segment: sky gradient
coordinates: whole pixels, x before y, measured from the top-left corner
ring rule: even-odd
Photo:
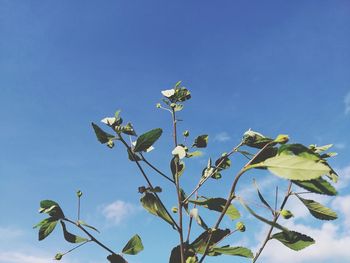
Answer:
[[[230,149],[239,142],[243,133],[250,128],[272,137],[281,133],[290,135],[292,142],[323,144],[333,143],[338,156],[331,162],[342,177],[338,187],[340,195],[334,199],[321,199],[339,213],[340,219],[336,222],[319,222],[306,218],[305,211],[291,205],[301,217],[286,223],[324,241],[301,253],[298,263],[325,262],[337,255],[333,262],[346,262],[350,255],[346,246],[350,241],[350,162],[349,158],[350,102],[350,5],[349,1],[176,1],[121,1],[117,0],[95,1],[36,1],[0,0],[0,115],[1,119],[0,144],[0,263],[48,263],[55,253],[69,248],[58,231],[43,242],[37,242],[37,231],[31,227],[43,218],[37,212],[40,199],[52,199],[58,201],[73,218],[76,213],[76,190],[81,189],[84,193],[82,214],[86,221],[102,230],[100,238],[118,251],[133,234],[139,233],[144,241],[145,251],[130,259],[130,263],[167,262],[170,249],[176,245],[177,240],[167,225],[140,208],[137,187],[145,184],[134,165],[128,162],[124,151],[118,145],[112,151],[98,143],[90,126],[91,121],[97,122],[121,108],[124,121],[131,121],[139,134],[156,127],[164,128],[164,134],[148,157],[167,173],[172,148],[170,117],[155,107],[162,97],[160,91],[171,88],[179,79],[192,93],[192,98],[181,113],[180,131],[189,129],[192,135],[209,134],[210,144],[204,155],[188,165],[190,173],[184,176],[185,187],[191,190],[208,158],[213,158]],[[89,245],[62,259],[66,263],[105,263],[106,253],[93,245]],[[266,250],[264,262],[282,262],[275,248],[297,261],[296,256],[276,243]],[[264,230],[262,225],[253,226],[241,243],[255,249]],[[261,186],[267,192],[274,188],[275,179],[271,174]],[[237,156],[236,166],[226,174],[225,183],[245,160]],[[220,183],[213,183],[211,190],[215,195],[223,192]],[[155,182],[162,185],[166,191],[172,191],[167,183],[154,175]],[[251,177],[242,182],[242,186],[251,187]],[[230,257],[221,257],[220,262],[231,262]],[[163,194],[170,207],[173,201]],[[154,250],[158,253],[154,261]],[[208,263],[217,261],[213,258]]]

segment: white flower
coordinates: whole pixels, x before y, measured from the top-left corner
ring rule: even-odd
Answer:
[[[107,117],[103,119],[102,118],[101,122],[106,124],[108,125],[112,125],[116,122],[116,118],[114,117]]]
[[[178,155],[179,159],[183,159],[186,155],[186,151],[185,151],[184,147],[181,146],[177,146],[177,148],[176,146],[172,152],[173,155]]]
[[[175,93],[175,89],[171,89],[162,91],[161,92],[163,95],[164,96],[168,98],[174,95]]]

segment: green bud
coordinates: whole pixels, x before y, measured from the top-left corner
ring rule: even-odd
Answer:
[[[63,254],[59,253],[56,254],[54,259],[57,260],[61,260],[63,256]]]
[[[280,214],[284,219],[288,219],[294,216],[291,211],[287,210],[282,210],[281,209]]]
[[[84,194],[79,190],[78,189],[77,193],[76,193],[78,198],[79,198]]]
[[[171,108],[175,108],[176,107],[176,103],[171,103],[170,106]]]
[[[188,137],[189,135],[189,131],[187,130],[183,132],[183,135],[184,137]]]
[[[156,106],[157,108],[161,108],[161,104],[159,103],[157,103]]]
[[[287,135],[281,134],[279,135],[278,135],[274,141],[277,143],[284,144],[288,142],[289,140],[289,136]]]
[[[114,141],[113,140],[109,140],[107,143],[107,145],[109,148],[113,148],[114,146]]]
[[[173,213],[177,213],[178,212],[178,208],[174,206],[174,207],[171,208],[171,209]]]
[[[154,193],[158,193],[162,192],[162,191],[161,187],[157,186],[155,187],[150,191]]]
[[[243,222],[237,222],[236,227],[237,230],[241,232],[245,232],[246,228]]]

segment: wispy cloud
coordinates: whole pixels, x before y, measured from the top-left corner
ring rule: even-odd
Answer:
[[[0,226],[0,235],[3,240],[7,240],[17,238],[23,235],[23,231],[20,229],[13,227],[4,227]]]
[[[214,141],[223,142],[225,142],[231,140],[231,138],[227,132],[221,132],[219,133],[214,136]]]
[[[133,204],[120,200],[119,200],[114,201],[114,202],[104,206],[102,210],[102,212],[106,219],[110,222],[116,225],[120,224],[121,223],[139,210],[139,207]]]
[[[53,258],[51,257],[40,256],[22,252],[14,251],[0,251],[0,263],[43,263],[54,262]]]
[[[344,99],[345,109],[345,113],[346,115],[350,113],[350,92],[348,92],[345,97]]]

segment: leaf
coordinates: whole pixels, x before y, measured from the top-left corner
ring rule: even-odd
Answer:
[[[197,224],[203,228],[204,230],[208,230],[208,226],[207,225],[200,216],[198,212],[198,209],[196,208],[192,208],[190,212],[190,216],[196,220]]]
[[[64,218],[64,214],[58,203],[54,202],[56,201],[48,200],[42,200],[40,203],[40,207],[39,212],[48,214],[52,217],[53,217],[57,218],[55,219]]]
[[[63,231],[65,240],[68,242],[73,243],[79,243],[87,241],[88,239],[77,236],[67,231],[65,223],[62,221],[60,221],[62,226]]]
[[[243,143],[248,146],[260,149],[264,147],[265,145],[273,142],[274,140],[270,138],[266,137],[260,133],[253,131],[249,129],[248,131],[244,133],[243,138]]]
[[[332,147],[334,145],[332,144],[328,144],[323,146],[310,145],[309,148],[316,153],[320,153],[326,151]]]
[[[39,233],[39,241],[43,240],[44,239],[52,233],[52,232],[55,228],[57,224],[57,219],[52,217],[45,219],[39,223],[39,224],[34,227],[36,227],[40,226]]]
[[[135,255],[137,254],[144,249],[141,238],[137,235],[137,234],[133,236],[124,247],[122,251],[122,253],[131,255]]]
[[[103,144],[107,143],[116,137],[102,130],[99,126],[92,122],[93,123],[91,123],[94,130],[97,138],[99,142]]]
[[[191,243],[191,247],[198,253],[203,254],[207,245],[210,233],[211,232],[212,233],[209,246],[209,249],[216,244],[222,240],[231,233],[229,229],[221,230],[223,229],[209,229],[205,231]]]
[[[193,143],[192,147],[201,148],[205,148],[207,146],[208,142],[208,138],[209,136],[205,134],[203,135],[201,135],[196,138],[195,139],[194,143]]]
[[[255,180],[254,179],[254,184],[258,194],[260,201],[268,208],[272,211],[273,211],[273,210],[269,204],[265,199],[261,193]]]
[[[299,199],[299,200],[303,202],[303,203],[308,209],[313,216],[318,219],[323,220],[333,220],[337,219],[337,213],[332,210],[313,200],[306,199],[302,198],[298,195],[296,195]]]
[[[134,152],[138,152],[145,151],[150,147],[158,140],[162,133],[162,129],[158,128],[147,132],[138,137],[134,150]]]
[[[313,160],[301,157],[294,155],[278,155],[268,159],[263,162],[256,164],[252,165],[252,167],[266,167],[269,171],[278,176],[286,179],[303,181],[308,180],[315,179],[330,172],[330,168],[322,163],[313,161]]]
[[[110,263],[128,263],[123,257],[117,254],[112,254],[107,257],[107,258]]]
[[[186,155],[187,158],[196,157],[202,156],[202,152],[200,151],[196,151],[192,152],[187,152]]]
[[[297,251],[301,250],[315,243],[315,241],[310,237],[306,235],[293,231],[284,231],[275,234],[270,237],[273,239],[275,239],[279,241],[291,249]]]
[[[252,258],[254,257],[252,252],[250,249],[243,247],[234,247],[226,246],[224,247],[213,247],[210,252],[212,252],[226,255],[239,256],[248,258]]]
[[[125,134],[133,136],[137,136],[137,135],[131,123],[127,123],[124,127],[121,128],[121,131]]]
[[[99,230],[94,227],[90,225],[89,225],[83,221],[81,220],[78,221],[79,224],[94,230],[99,233],[100,233]]]
[[[167,213],[165,209],[154,194],[146,192],[142,198],[140,200],[143,207],[149,212],[154,215],[158,216],[174,227],[174,224],[170,217]]]
[[[210,210],[213,210],[218,212],[222,212],[224,208],[227,201],[226,199],[222,198],[208,198],[202,197],[205,199],[203,200],[189,200],[189,202],[202,206]],[[226,215],[232,220],[238,219],[240,216],[240,214],[238,210],[231,204],[230,203],[229,207],[226,212]]]
[[[278,152],[279,155],[297,155],[297,156],[312,160],[316,161],[320,160],[320,156],[316,154],[311,150],[305,146],[301,144],[286,144],[279,147]]]
[[[242,198],[239,199],[241,203],[248,211],[249,212],[256,218],[261,221],[267,224],[283,231],[289,231],[288,229],[284,227],[277,223],[275,223],[257,214],[246,204]]]
[[[320,178],[315,179],[308,181],[299,181],[293,180],[292,182],[298,186],[303,188],[313,193],[321,194],[326,195],[333,196],[337,195],[337,190],[327,181],[320,177]]]
[[[182,161],[176,156],[171,159],[170,166],[173,177],[174,180],[176,181],[183,173],[185,169],[185,163]]]
[[[128,157],[130,161],[140,161],[142,160],[141,157],[137,155],[138,154],[131,152],[128,148],[127,153],[128,151]]]
[[[227,153],[223,153],[222,156],[215,161],[215,165],[218,169],[218,171],[225,170],[223,169],[228,169],[231,165],[231,160],[227,157]]]
[[[194,262],[195,263],[199,261],[192,261],[197,259],[195,255],[195,253],[193,249],[189,246],[187,242],[186,241],[183,245],[185,252],[184,256],[187,263],[191,262],[190,263]],[[172,249],[169,261],[169,263],[180,263],[181,261],[181,257],[180,244]]]

